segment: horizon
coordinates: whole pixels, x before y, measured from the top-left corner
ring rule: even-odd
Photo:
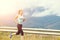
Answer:
[[[50,26],[52,26],[52,24],[49,24],[50,22],[49,21],[51,20],[51,23],[53,22],[55,22],[54,20],[56,20],[56,22],[58,22],[60,20],[59,18],[60,18],[60,5],[59,4],[60,4],[60,0],[0,0],[0,25],[3,25],[3,26],[16,26],[16,24],[14,22],[13,19],[17,15],[18,12],[18,10],[22,8],[24,12],[24,15],[26,18],[27,19],[27,22],[26,21],[24,26],[28,25],[27,26],[30,26],[33,27],[34,25],[39,26],[39,27],[42,26],[42,28],[45,28],[42,26],[42,24],[47,25],[47,22],[48,24],[50,25],[49,28],[51,28]],[[59,25],[53,24],[53,26],[59,26]],[[46,21],[48,16],[49,17],[48,19],[50,20]],[[35,18],[29,19],[29,18],[34,17]],[[43,23],[46,21],[46,24]],[[44,19],[46,17],[46,20]],[[56,19],[59,19],[59,20],[56,20]],[[46,28],[48,28],[47,26]],[[51,15],[52,15],[52,18]],[[59,23],[56,23],[59,24]],[[55,16],[57,16],[55,17]],[[44,20],[42,21],[42,20]],[[29,22],[29,21],[31,21]],[[40,22],[42,22],[40,23]],[[37,23],[35,24],[35,23]],[[47,16],[47,17],[46,16]],[[50,16],[50,17],[49,17]],[[54,17],[53,16],[54,16]],[[50,18],[50,19],[49,18]],[[54,19],[55,18],[55,19]],[[36,19],[37,19],[37,20]],[[38,21],[37,20],[38,20]],[[39,21],[40,20],[40,21]],[[37,22],[36,21],[37,21]],[[49,23],[48,22],[49,22]],[[53,27],[52,28],[53,28]]]

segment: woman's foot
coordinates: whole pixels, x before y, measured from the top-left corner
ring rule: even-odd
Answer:
[[[10,33],[10,38],[13,38],[11,37],[17,33]]]

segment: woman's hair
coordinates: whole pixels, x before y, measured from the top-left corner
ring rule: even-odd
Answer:
[[[23,10],[21,8],[19,11],[18,9],[18,14],[22,14],[21,15],[23,14]]]

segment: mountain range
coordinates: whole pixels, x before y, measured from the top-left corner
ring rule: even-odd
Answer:
[[[24,24],[25,27],[29,27],[36,28],[41,28],[54,29],[60,29],[60,17],[55,15],[47,15],[49,16],[39,17],[30,17]]]

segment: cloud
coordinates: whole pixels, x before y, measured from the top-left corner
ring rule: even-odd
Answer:
[[[28,8],[24,9],[24,14],[26,17],[30,17],[36,13],[38,14],[44,11],[48,10],[48,8],[40,7],[36,7],[32,8]]]
[[[40,6],[42,5],[44,8],[49,8],[49,9],[40,13],[38,13],[38,12],[33,14],[32,16],[35,17],[41,17],[49,15],[53,15],[60,16],[60,10],[59,12],[60,8],[60,7],[59,3],[60,4],[59,0],[45,0],[45,2],[43,1]]]

